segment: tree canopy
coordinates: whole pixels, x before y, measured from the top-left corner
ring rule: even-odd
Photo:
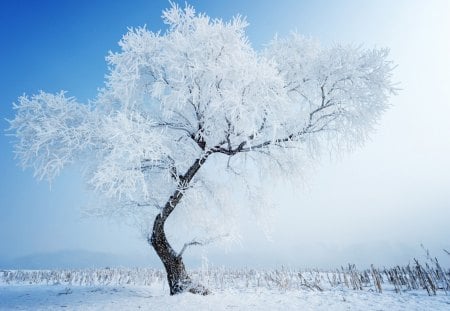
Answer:
[[[231,228],[234,212],[242,207],[242,198],[249,195],[252,200],[259,198],[258,186],[280,173],[283,177],[296,174],[310,157],[324,148],[348,146],[363,142],[388,106],[388,98],[394,91],[391,79],[393,64],[388,58],[388,49],[365,49],[356,46],[336,44],[325,48],[315,40],[294,33],[285,38],[274,38],[262,51],[255,51],[245,34],[246,19],[238,16],[227,22],[198,13],[188,4],[184,9],[173,3],[162,15],[168,27],[165,32],[153,32],[143,27],[130,29],[119,42],[121,51],[107,55],[109,69],[104,86],[90,103],[84,104],[62,92],[55,94],[42,92],[32,96],[21,96],[15,105],[16,117],[10,121],[10,129],[16,137],[16,153],[23,167],[32,167],[37,178],[52,181],[66,165],[76,162],[84,164],[87,183],[104,199],[103,213],[136,215],[149,225],[149,218],[168,211],[166,206],[182,205],[178,210],[191,220],[190,224],[223,234]],[[252,204],[256,213],[263,212],[264,201]]]

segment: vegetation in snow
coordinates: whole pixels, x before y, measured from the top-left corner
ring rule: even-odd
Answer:
[[[365,290],[381,292],[386,291],[404,292],[414,290],[424,290],[430,295],[436,295],[439,290],[447,295],[450,291],[450,269],[443,269],[435,257],[423,264],[416,260],[411,264],[389,268],[377,268],[373,266],[369,269],[359,270],[353,264],[330,271],[325,271],[316,269],[304,270],[285,268],[270,270],[242,269],[212,268],[205,267],[191,272],[192,278],[215,291],[233,290],[263,289],[283,291],[304,290],[321,291],[339,289]],[[165,286],[166,274],[160,269],[140,268],[131,269],[121,268],[106,268],[104,269],[69,270],[0,270],[0,284],[9,285],[31,284],[36,285],[96,286],[115,286],[126,285],[149,286]]]

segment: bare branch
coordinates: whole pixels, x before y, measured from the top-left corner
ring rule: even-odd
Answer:
[[[223,235],[220,235],[209,238],[201,241],[194,239],[190,242],[184,244],[183,247],[177,256],[180,257],[182,256],[186,249],[190,246],[197,245],[202,246],[210,244],[218,240],[227,236],[229,235],[227,234]]]
[[[182,257],[183,254],[186,249],[190,246],[196,245],[200,245],[200,246],[204,244],[202,243],[194,240],[188,243],[185,243],[183,247],[177,256],[180,257]]]

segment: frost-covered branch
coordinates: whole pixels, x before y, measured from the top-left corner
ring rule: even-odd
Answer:
[[[219,240],[220,239],[226,237],[222,235],[218,235],[220,236],[217,236],[202,240],[193,239],[192,241],[185,243],[184,244],[182,248],[178,254],[178,257],[182,257],[182,256],[188,247],[193,246],[202,246],[207,245]]]
[[[316,41],[296,34],[273,40],[263,52],[253,49],[245,33],[247,21],[239,16],[229,21],[211,18],[204,14],[197,14],[190,5],[183,9],[174,4],[162,15],[169,28],[164,32],[154,32],[142,27],[130,29],[119,42],[120,50],[107,56],[109,68],[104,87],[89,105],[80,104],[62,92],[57,94],[40,93],[30,97],[22,96],[15,105],[17,115],[10,123],[10,132],[15,138],[16,154],[23,167],[33,167],[37,178],[51,180],[68,164],[78,161],[85,166],[85,176],[91,188],[107,199],[108,209],[139,211],[155,208],[163,223],[186,194],[197,204],[210,208],[210,200],[203,200],[208,190],[195,184],[207,184],[218,193],[232,183],[238,183],[254,173],[257,179],[268,169],[299,168],[304,164],[297,156],[314,153],[336,142],[362,142],[388,107],[388,97],[396,91],[391,81],[393,65],[388,58],[388,49],[364,49],[359,47],[338,45],[323,47]],[[215,198],[221,204],[228,200]]]
[[[178,254],[178,257],[182,257],[182,256],[184,252],[187,248],[187,247],[195,245],[204,245],[203,243],[196,241],[193,240],[193,241],[184,244],[183,247]]]
[[[23,168],[33,167],[35,176],[39,179],[53,180],[66,165],[71,163],[88,148],[92,147],[92,128],[95,121],[95,115],[88,106],[77,103],[74,98],[65,96],[64,92],[53,94],[41,92],[31,97],[23,96],[19,98],[18,103],[14,104],[16,115],[14,119],[9,121],[10,125],[9,129],[17,139],[15,146],[15,152]]]

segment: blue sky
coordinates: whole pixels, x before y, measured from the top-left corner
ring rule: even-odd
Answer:
[[[421,256],[419,244],[423,243],[445,259],[441,249],[450,247],[450,194],[450,165],[448,161],[450,153],[450,106],[447,89],[450,82],[450,9],[448,1],[255,1],[189,1],[196,9],[213,17],[228,19],[237,13],[248,17],[248,37],[256,49],[260,48],[277,33],[282,36],[292,30],[315,37],[325,44],[339,42],[391,48],[392,59],[399,65],[394,76],[403,90],[392,101],[393,107],[384,116],[371,140],[362,148],[337,160],[325,157],[322,163],[305,175],[300,188],[278,187],[269,190],[280,203],[280,213],[274,220],[272,239],[267,240],[258,229],[245,229],[242,244],[225,252],[212,246],[192,253],[194,259],[206,255],[216,264],[269,265],[285,264],[305,266],[338,266],[350,261],[363,265],[373,262],[379,264],[405,263],[414,256]],[[164,29],[160,12],[169,5],[167,1],[83,1],[13,1],[0,3],[0,34],[2,41],[0,52],[0,127],[3,131],[8,125],[4,119],[13,117],[12,104],[22,93],[33,94],[40,90],[51,92],[66,90],[82,102],[94,97],[98,87],[102,86],[107,67],[104,58],[109,50],[117,50],[117,43],[128,27],[145,25],[152,30]],[[152,265],[159,265],[156,257],[136,231],[118,222],[82,217],[81,209],[89,200],[76,166],[61,174],[50,188],[47,183],[34,181],[31,170],[23,171],[15,164],[10,137],[0,135],[0,262],[23,255],[76,249],[127,255]]]

